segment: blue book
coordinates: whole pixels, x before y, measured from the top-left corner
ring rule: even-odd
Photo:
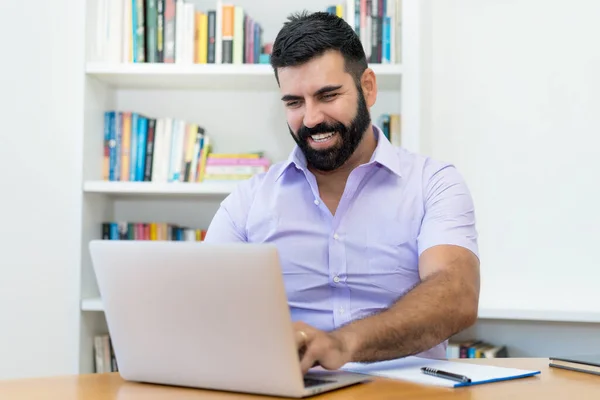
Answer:
[[[117,154],[116,153],[116,132],[114,128],[115,120],[115,111],[106,111],[105,114],[105,137],[108,136],[109,150],[109,181],[115,181],[116,161]]]
[[[382,49],[382,63],[387,64],[391,63],[391,19],[388,15],[383,18],[383,26]]]
[[[146,154],[147,144],[146,146],[147,139],[147,135],[148,119],[142,116],[138,116],[136,147],[137,147],[135,174],[135,181],[143,181],[144,177]]]
[[[136,52],[137,46],[137,23],[138,25],[137,16],[137,7],[136,0],[131,0],[132,4],[132,58],[133,56],[132,62],[138,62],[137,51]],[[131,125],[134,126],[136,125]]]
[[[262,49],[261,50],[260,35],[260,25],[255,23],[254,28],[254,62],[256,63],[260,63],[260,57]]]
[[[114,222],[111,222],[110,225],[110,240],[120,240],[119,230],[118,227],[118,223]]]

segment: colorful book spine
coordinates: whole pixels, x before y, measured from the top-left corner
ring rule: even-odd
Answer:
[[[219,64],[224,63],[233,64],[268,62],[270,48],[263,42],[262,25],[249,14],[245,7],[215,0],[207,4],[199,4],[185,0],[123,0],[123,4],[109,17],[104,13],[99,13],[97,21],[97,44],[94,55],[97,61],[133,63]]]
[[[392,145],[397,146],[402,146],[401,118],[400,114],[391,114],[385,113],[380,115],[377,119],[377,125],[382,131],[385,137],[390,141]]]
[[[141,114],[137,112],[109,110],[104,113],[102,179],[110,181],[151,182],[201,182],[207,180],[220,180],[245,179],[268,170],[270,162],[261,152],[247,153],[213,153],[210,137],[201,124],[176,118],[156,117]]]
[[[342,17],[353,29],[359,38],[369,62],[373,63],[392,64],[399,63],[401,50],[398,45],[401,31],[401,9],[402,5],[401,0],[347,0],[342,4],[331,5],[325,8],[325,12]]]
[[[155,63],[158,61],[157,52],[157,20],[158,16],[157,9],[157,0],[145,0],[145,17],[146,25],[144,30],[145,36],[146,61],[150,63]]]
[[[194,228],[176,224],[157,222],[140,222],[118,221],[106,221],[101,224],[101,238],[104,240],[133,240],[176,241],[203,241],[206,234],[206,228]]]
[[[145,16],[144,9],[144,0],[131,0],[134,1],[134,7],[132,11],[135,15],[134,17],[135,25],[133,25],[134,32],[133,33],[134,37],[135,49],[134,47],[135,55],[135,62],[147,62],[146,51],[146,30],[147,20]]]

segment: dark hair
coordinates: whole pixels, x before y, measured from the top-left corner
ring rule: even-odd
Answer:
[[[345,60],[345,71],[352,75],[356,84],[360,88],[360,77],[368,66],[364,50],[359,38],[350,25],[340,17],[326,12],[317,12],[309,14],[306,10],[289,16],[283,27],[278,34],[274,43],[270,59],[278,84],[279,82],[277,68],[300,65],[330,50],[338,50]]]

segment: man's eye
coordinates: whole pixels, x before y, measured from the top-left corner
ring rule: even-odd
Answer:
[[[299,102],[297,101],[293,101],[286,103],[286,106],[289,107],[295,107],[299,105]]]
[[[330,93],[332,94],[327,94],[323,96],[323,99],[328,100],[330,100],[334,98],[339,94],[335,93]]]

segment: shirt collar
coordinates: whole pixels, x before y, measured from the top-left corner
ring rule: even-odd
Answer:
[[[400,177],[401,177],[400,164],[397,152],[394,147],[383,133],[379,127],[373,124],[373,130],[377,141],[377,145],[371,159],[367,165],[376,163],[385,167]],[[276,179],[277,180],[292,166],[304,171],[307,172],[307,162],[305,157],[300,148],[296,144],[286,160],[281,166]]]
[[[391,144],[389,140],[378,126],[373,125],[373,129],[377,140],[377,145],[370,161],[370,163],[377,163],[387,168],[400,177],[402,177],[400,165],[400,158],[397,149]]]

